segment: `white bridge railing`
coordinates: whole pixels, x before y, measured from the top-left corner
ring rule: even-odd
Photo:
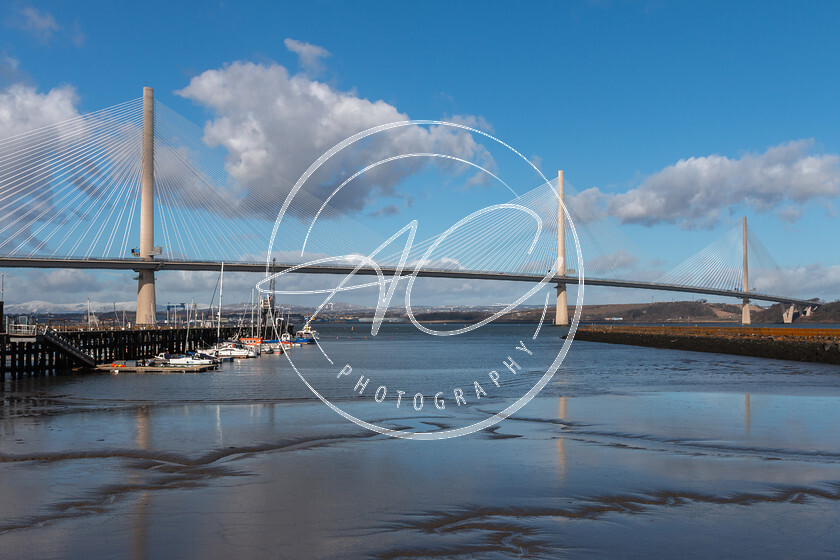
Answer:
[[[20,335],[33,336],[37,334],[38,329],[36,325],[21,324],[7,323],[6,328],[6,333],[12,335]]]

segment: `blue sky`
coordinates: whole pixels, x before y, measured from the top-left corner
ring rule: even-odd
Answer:
[[[840,181],[840,130],[837,111],[840,5],[833,2],[690,2],[605,0],[557,2],[215,2],[6,2],[0,10],[0,89],[23,83],[42,94],[72,87],[74,109],[81,114],[139,97],[143,85],[154,86],[157,99],[201,126],[228,110],[202,94],[184,95],[185,88],[210,70],[222,72],[236,62],[287,70],[359,99],[382,102],[415,119],[441,119],[456,115],[481,117],[498,136],[538,162],[550,178],[560,167],[577,191],[588,191],[610,221],[652,256],[672,266],[723,235],[743,213],[781,267],[800,269],[792,278],[809,278],[803,297],[839,298],[840,252],[831,246],[838,233],[836,210]],[[674,195],[657,211],[630,212],[631,205],[662,196],[664,188]],[[309,64],[288,46],[288,38],[317,51]],[[777,170],[783,177],[768,187],[764,180]],[[674,211],[684,202],[688,219]],[[699,202],[690,195],[705,191]]]

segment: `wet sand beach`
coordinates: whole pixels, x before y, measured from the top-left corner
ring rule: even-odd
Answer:
[[[578,342],[544,392],[512,417],[473,435],[439,441],[408,441],[375,434],[341,418],[308,393],[281,355],[237,363],[216,372],[171,375],[99,375],[6,382],[0,429],[0,558],[639,558],[836,558],[840,551],[840,374],[835,366]],[[349,413],[390,426],[432,431],[486,416],[517,397],[516,388],[472,406],[408,413],[335,389],[335,396]],[[348,353],[376,354],[379,347],[409,345],[414,335],[393,325],[385,336],[370,342],[343,326],[324,329],[324,336],[345,337]],[[488,352],[517,327],[493,327],[470,343]],[[316,348],[303,348],[296,360],[318,360]]]

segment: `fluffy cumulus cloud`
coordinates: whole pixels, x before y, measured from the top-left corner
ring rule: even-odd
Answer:
[[[69,119],[78,116],[77,104],[78,98],[75,89],[68,85],[56,88],[44,93],[39,93],[35,87],[18,83],[10,86],[0,91],[0,138],[6,138]]]
[[[790,267],[767,272],[772,276],[767,280],[775,289],[779,293],[805,299],[818,297],[826,301],[833,301],[840,300],[840,284],[838,280],[840,276],[840,265],[826,265],[815,263],[807,265]]]
[[[748,153],[737,159],[716,155],[681,160],[646,179],[640,186],[625,193],[611,196],[606,204],[607,212],[623,223],[637,223],[648,225],[663,223],[677,223],[686,228],[711,227],[719,221],[721,214],[733,205],[745,204],[760,212],[768,212],[781,207],[782,217],[787,220],[796,219],[796,207],[810,200],[834,198],[840,194],[840,158],[835,154],[814,153],[814,140],[798,140],[775,146],[760,154]]]
[[[35,196],[29,191],[20,191],[20,185],[44,184],[50,176],[49,167],[44,165],[50,151],[46,146],[54,149],[61,137],[59,128],[43,128],[58,122],[62,122],[77,116],[77,97],[74,89],[67,85],[44,93],[38,92],[35,87],[18,83],[0,90],[0,141],[17,137],[14,141],[0,142],[0,184],[2,188],[2,211],[0,215],[0,251],[6,253],[33,250],[38,244],[37,232],[32,229],[35,220],[49,208],[53,200],[53,193],[41,191]],[[30,135],[24,139],[20,135],[42,128],[38,144],[29,143]]]
[[[604,206],[607,196],[596,187],[592,187],[574,195],[566,195],[565,199],[565,203],[567,210],[575,221],[588,222],[599,220],[605,216]]]
[[[332,147],[355,134],[378,125],[409,120],[409,116],[384,101],[372,101],[312,79],[305,74],[290,74],[286,68],[275,63],[234,62],[221,68],[207,71],[195,77],[178,93],[211,110],[215,117],[204,126],[204,141],[212,146],[223,146],[228,152],[226,169],[246,190],[253,207],[263,210],[265,218],[274,218],[285,195],[310,164]],[[384,134],[372,136],[332,159],[306,187],[308,193],[323,201],[341,181],[370,164],[399,154],[420,153],[441,153],[492,166],[492,157],[469,133],[449,127],[426,127],[410,125],[397,128]],[[430,162],[430,158],[409,158],[377,167],[355,181],[352,192],[344,191],[331,201],[331,206],[343,212],[361,211],[377,197],[405,197],[397,191],[400,181],[424,168]],[[435,165],[451,168],[453,172],[470,172],[449,160],[438,160]]]
[[[491,123],[488,122],[486,118],[480,115],[454,115],[443,118],[445,121],[466,126],[489,133],[493,133],[494,129]]]

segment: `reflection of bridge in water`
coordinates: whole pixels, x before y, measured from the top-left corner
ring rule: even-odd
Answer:
[[[185,184],[206,182],[200,170],[195,178],[171,169],[176,165],[187,165],[190,151],[167,143],[159,154],[154,144],[165,133],[172,135],[163,119],[164,133],[156,131],[158,120],[151,88],[145,88],[141,105],[131,102],[44,129],[0,141],[0,205],[6,214],[0,221],[0,267],[120,270],[132,270],[138,273],[137,324],[148,325],[156,323],[155,273],[169,271],[219,271],[268,273],[267,263],[196,255],[187,259],[170,247],[167,253],[154,245],[156,208],[165,239],[173,245],[189,246],[192,240],[183,241],[185,224],[192,220],[194,236],[209,228],[207,222],[177,208],[181,192],[171,186],[172,181]],[[566,267],[566,221],[568,213],[563,201],[563,174],[561,170],[556,186],[547,191],[556,200],[549,216],[555,221],[557,247],[549,275],[530,271],[548,269],[544,266],[515,266],[500,270],[452,266],[443,268],[433,263],[401,269],[389,262],[380,268],[280,262],[269,267],[273,273],[288,271],[309,274],[369,275],[380,274],[387,278],[417,277],[535,283],[546,280],[557,285],[556,324],[568,324],[566,285],[582,282],[575,270]],[[742,302],[742,323],[749,323],[749,300],[755,300],[788,305],[784,320],[791,321],[796,306],[810,313],[814,302],[770,293],[761,293],[749,287],[746,219],[743,220],[743,262],[735,267],[705,255],[699,267],[705,269],[702,281],[692,282],[692,274],[652,281],[588,276],[583,281],[586,285],[687,293],[737,299]],[[139,248],[129,256],[124,255],[129,238],[138,233],[133,227],[134,209],[139,204]],[[156,198],[156,159],[167,163],[159,194]],[[80,247],[85,257],[67,257],[60,254],[76,254]],[[201,188],[191,192],[194,199],[205,195]],[[97,206],[95,211],[77,209],[84,204]],[[83,235],[77,231],[78,223],[88,223]],[[220,216],[217,229],[224,230],[225,216]],[[90,244],[89,249],[81,246],[83,236]],[[63,244],[76,238],[71,248]],[[108,240],[103,249],[97,249],[103,240]],[[66,141],[82,134],[82,140]],[[122,232],[122,244],[115,233]],[[96,249],[103,257],[92,256]]]

